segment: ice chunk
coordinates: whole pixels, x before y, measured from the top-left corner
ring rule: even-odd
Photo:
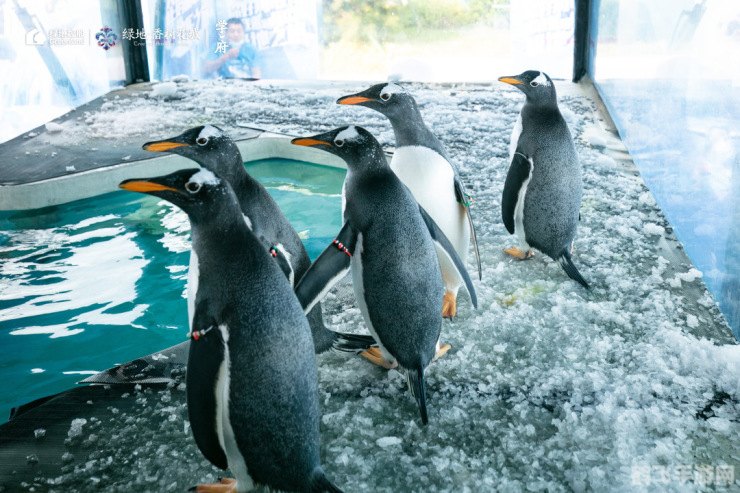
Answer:
[[[643,232],[647,234],[652,235],[662,236],[665,232],[665,228],[656,224],[652,223],[645,223],[643,226]]]
[[[178,91],[178,85],[174,82],[164,82],[157,84],[153,85],[150,93],[150,97],[157,98],[173,97]]]
[[[83,418],[76,418],[71,421],[71,426],[68,432],[68,437],[73,438],[78,436],[82,433],[82,429],[85,424],[87,424],[87,419]]]
[[[376,440],[376,444],[382,448],[385,448],[396,445],[400,445],[402,442],[401,438],[393,436],[388,436],[386,437],[382,437]]]
[[[50,122],[45,124],[46,131],[49,133],[58,133],[63,131],[64,127],[60,124],[54,122]]]

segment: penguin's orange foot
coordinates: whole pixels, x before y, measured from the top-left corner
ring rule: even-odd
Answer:
[[[447,318],[451,319],[456,316],[456,295],[450,291],[446,291],[443,298],[443,303],[442,314],[443,318]]]
[[[381,350],[377,347],[372,347],[359,354],[364,358],[376,365],[390,370],[397,367],[398,365],[397,361],[390,362],[383,357]]]
[[[512,247],[504,250],[504,254],[505,253],[516,258],[520,260],[526,260],[534,257],[534,252],[531,250],[524,251],[516,247]]]
[[[451,349],[451,345],[447,343],[442,344],[438,343],[437,342],[437,346],[435,355],[433,359],[433,361],[435,361],[442,357]]]
[[[219,483],[207,484],[200,484],[189,489],[189,491],[193,491],[197,493],[237,493],[237,483],[235,479],[231,478],[222,478]]]

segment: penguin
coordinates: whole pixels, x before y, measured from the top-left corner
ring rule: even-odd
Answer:
[[[375,363],[386,368],[399,367],[406,372],[409,387],[416,400],[423,425],[428,423],[424,374],[437,349],[442,321],[442,301],[444,290],[437,247],[456,268],[475,307],[477,303],[476,293],[462,260],[452,244],[432,218],[416,201],[410,191],[390,168],[378,141],[363,127],[345,126],[329,132],[306,138],[293,139],[292,144],[319,148],[342,158],[347,164],[345,222],[335,240],[321,254],[298,283],[295,292],[305,309],[309,310],[351,269],[355,295],[363,317],[379,348],[380,357],[365,355]]]
[[[336,102],[341,105],[358,105],[370,108],[386,116],[391,122],[395,136],[396,146],[390,165],[392,170],[411,191],[418,202],[431,216],[452,243],[461,259],[466,263],[471,237],[478,270],[478,278],[483,279],[475,228],[470,209],[470,200],[456,166],[450,160],[442,144],[425,124],[414,98],[404,88],[394,83],[381,83],[355,94],[340,97]],[[443,317],[453,318],[457,312],[456,300],[458,291],[463,282],[455,266],[448,261],[447,256],[440,252],[439,256],[446,291],[443,303]],[[449,350],[449,345],[445,345],[444,351]]]
[[[236,478],[219,485],[199,485],[196,491],[247,491],[259,486],[282,491],[341,491],[324,475],[319,456],[319,413],[317,366],[309,324],[289,282],[244,219],[237,197],[227,182],[203,168],[182,170],[161,177],[127,180],[118,185],[125,190],[146,193],[168,201],[185,211],[190,218],[193,247],[199,259],[199,285],[192,322],[186,379],[188,418],[197,446],[209,462],[222,469],[229,468]]]
[[[310,265],[310,260],[301,240],[274,200],[260,183],[247,173],[239,150],[234,141],[219,128],[212,125],[194,127],[177,136],[164,140],[148,142],[142,148],[152,152],[169,152],[191,159],[228,182],[236,194],[247,226],[253,231],[280,265],[292,285],[303,275]],[[321,307],[319,305],[307,315],[313,333],[315,352],[321,353],[333,348],[339,351],[357,353],[369,348],[372,343],[372,338],[339,333],[326,328],[323,321]],[[188,280],[188,307],[189,321],[192,325],[199,266],[198,256],[191,250]]]
[[[582,189],[581,168],[570,131],[558,108],[555,88],[549,75],[539,71],[530,70],[515,76],[502,77],[497,80],[514,86],[526,95],[526,100],[512,132],[509,151],[510,167],[505,181],[501,204],[503,222],[509,233],[517,236],[520,248],[512,247],[504,251],[522,261],[533,256],[532,248],[539,250],[558,262],[569,277],[589,290],[589,285],[574,265],[571,256],[576,231],[580,216]]]

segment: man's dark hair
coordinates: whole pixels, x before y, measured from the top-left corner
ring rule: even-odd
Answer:
[[[232,17],[227,20],[226,23],[228,25],[238,24],[239,25],[243,28],[245,27],[243,22],[240,18]]]

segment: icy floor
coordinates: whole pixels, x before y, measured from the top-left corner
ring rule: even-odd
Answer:
[[[483,264],[483,282],[477,282],[480,309],[475,313],[463,298],[457,320],[443,325],[443,337],[454,349],[428,369],[430,425],[421,429],[416,408],[399,373],[383,371],[359,359],[330,354],[318,358],[322,412],[322,459],[329,476],[346,491],[631,491],[635,489],[685,491],[708,488],[706,475],[687,480],[678,472],[731,464],[740,476],[740,350],[700,278],[677,247],[667,224],[630,162],[615,159],[599,129],[592,102],[565,83],[568,95],[560,97],[562,110],[574,134],[584,170],[585,192],[574,260],[594,288],[589,293],[567,278],[558,266],[541,255],[528,262],[511,261],[501,251],[513,242],[500,221],[500,198],[507,167],[509,133],[524,98],[518,91],[499,86],[410,86],[426,118],[459,166],[472,195]],[[128,397],[141,412],[112,414],[100,422],[86,422],[64,476],[38,478],[36,490],[180,491],[196,482],[220,474],[200,457],[189,433],[182,389],[175,388],[160,392],[145,389]],[[365,88],[365,83],[284,87],[236,82],[181,83],[173,99],[163,101],[142,97],[124,108],[112,101],[105,111],[89,116],[77,131],[106,131],[111,136],[140,131],[144,140],[172,135],[180,127],[163,127],[150,116],[138,124],[126,114],[174,116],[187,125],[208,122],[228,128],[245,123],[295,135],[309,135],[348,123],[360,124],[377,134],[382,143],[392,145],[393,134],[386,119],[367,109],[335,106],[336,97]],[[365,330],[346,281],[325,302],[326,320],[338,330]]]

